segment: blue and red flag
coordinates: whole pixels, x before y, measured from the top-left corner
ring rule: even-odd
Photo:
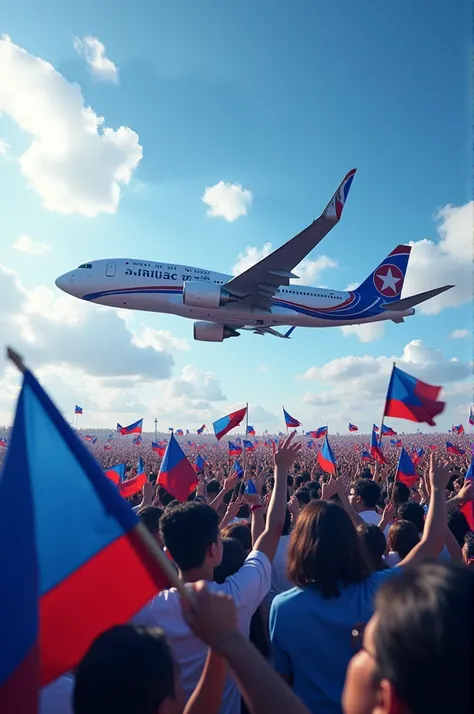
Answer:
[[[444,411],[445,403],[437,400],[442,387],[430,385],[410,375],[396,367],[393,368],[388,387],[384,411],[384,416],[406,419],[419,423],[426,423],[431,426],[435,426],[434,418]]]
[[[322,437],[327,435],[328,431],[328,427],[326,426],[322,426],[315,430],[308,432],[308,435],[314,438],[318,439]]]
[[[461,424],[459,425],[453,425],[452,429],[452,433],[460,435],[464,435],[465,431],[463,425]]]
[[[471,531],[474,531],[474,501],[469,501],[463,505],[460,509],[466,518],[469,525]],[[474,481],[474,458],[472,455],[471,460],[468,470],[465,475],[465,481]]]
[[[298,420],[293,417],[283,408],[283,411],[285,423],[287,428],[295,428],[299,426],[301,426],[301,424]]]
[[[312,449],[316,447],[316,445],[314,441],[313,440],[309,440],[307,443],[307,447],[310,449]]]
[[[470,426],[474,425],[474,406],[471,405],[469,409],[469,418],[468,418]]]
[[[73,432],[32,374],[26,369],[17,405],[10,446],[0,478],[0,539],[9,547],[0,549],[0,571],[3,575],[0,596],[0,711],[32,714],[37,711],[39,689],[76,666],[97,636],[115,624],[126,622],[161,589],[169,584],[169,580],[151,557],[141,537],[138,518],[119,495],[83,444]],[[22,519],[11,506],[15,499],[21,499]]]
[[[183,436],[184,434],[183,430],[181,429],[177,429],[175,433],[178,436]]]
[[[334,474],[336,473],[336,461],[330,445],[328,439],[327,435],[326,435],[320,451],[319,452],[317,458],[319,464],[325,473]]]
[[[359,430],[357,426],[356,425],[349,422],[348,428],[349,430],[349,432],[357,432]]]
[[[113,446],[111,442],[109,441],[108,441],[104,443],[104,450],[112,450]]]
[[[256,447],[254,443],[250,441],[246,440],[243,440],[243,445],[245,452],[251,452],[255,451]]]
[[[242,454],[242,447],[229,441],[228,444],[229,456],[237,456],[241,454]]]
[[[424,454],[424,449],[422,448],[417,449],[415,448],[412,453],[412,457],[411,455],[412,460],[415,465],[416,466],[422,458]]]
[[[382,452],[379,443],[375,429],[373,429],[371,434],[370,453],[371,457],[376,461],[383,464],[387,464],[387,461]]]
[[[84,440],[90,442],[92,442],[94,438],[92,435],[87,434],[87,435],[84,436]]]
[[[196,472],[203,471],[205,466],[206,460],[199,454],[198,454],[195,461],[195,468]]]
[[[233,467],[233,471],[235,475],[239,478],[241,478],[242,477],[244,473],[243,469],[240,464],[236,461],[235,460]]]
[[[361,452],[361,456],[362,460],[367,461],[371,461],[372,459],[372,458],[369,452],[365,450],[362,450]]]
[[[166,445],[160,444],[161,443],[152,442],[152,450],[156,453],[157,453],[162,459],[164,455],[166,450]]]
[[[160,466],[157,482],[160,485],[177,500],[183,502],[192,494],[198,483],[197,477],[194,469],[187,458],[173,434],[171,434],[168,443],[166,451]]]
[[[82,415],[83,413],[83,408],[77,405],[75,405],[75,412],[74,410],[75,415]]]
[[[400,452],[396,474],[396,480],[400,481],[410,488],[414,486],[418,477],[414,464],[406,450],[402,447]]]
[[[6,448],[7,446],[7,440],[4,438],[0,438],[0,447]]]
[[[115,465],[104,471],[104,475],[110,480],[117,485],[123,481],[125,476],[125,471],[126,467],[125,463]]]
[[[400,439],[391,439],[390,442],[390,444],[397,447],[401,447],[402,445],[402,440]]]
[[[133,444],[138,446],[142,444],[142,436],[140,435],[133,439]]]
[[[247,425],[247,435],[251,436],[255,436],[256,435],[256,431],[255,431],[254,427],[249,425],[248,427]]]
[[[382,427],[382,436],[393,436],[397,435],[397,433],[393,428],[383,424]]]
[[[247,413],[247,407],[244,408],[225,416],[219,419],[213,423],[213,427],[216,438],[219,440],[231,430],[240,425]]]
[[[206,425],[204,424],[199,428],[197,430],[197,434],[202,434],[206,428]]]
[[[377,432],[378,434],[379,430],[379,426],[374,423],[373,426],[373,431]]]
[[[245,488],[245,493],[253,495],[253,494],[257,494],[257,490],[254,483],[251,478],[249,478]]]
[[[447,443],[446,441],[446,448],[447,452],[454,455],[458,455],[462,456],[466,453],[465,450],[460,448],[456,445],[448,441]]]
[[[118,491],[123,498],[129,498],[140,492],[145,484],[148,480],[144,468],[144,462],[142,457],[140,456],[137,464],[135,477],[125,480],[118,485]]]
[[[117,422],[117,430],[121,435],[138,434],[142,434],[143,422],[143,418],[127,426],[123,427]]]

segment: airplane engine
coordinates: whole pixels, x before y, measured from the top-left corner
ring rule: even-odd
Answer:
[[[203,321],[198,321],[194,323],[193,333],[194,331],[194,339],[198,341],[215,342],[221,342],[229,337],[240,336],[238,332],[227,326],[222,324]]]
[[[236,300],[236,298],[231,297],[228,293],[216,284],[198,280],[193,281],[185,281],[183,288],[183,304],[189,307],[208,309],[216,309],[228,303]]]

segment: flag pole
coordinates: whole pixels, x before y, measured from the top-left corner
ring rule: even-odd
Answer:
[[[245,435],[243,441],[243,461],[244,479],[246,479],[246,454],[245,441],[247,440],[248,420],[248,401],[246,404],[246,410],[245,431]]]
[[[382,417],[380,425],[379,446],[379,448],[381,448],[382,440],[383,429],[385,414],[385,410],[387,395],[386,396],[384,402],[383,408]],[[393,371],[396,365],[395,360],[392,365],[392,369],[390,375],[388,384],[390,385],[391,379],[392,379]],[[388,386],[387,388],[387,394],[388,392]]]
[[[192,593],[186,588],[184,583],[179,577],[175,569],[161,548],[140,520],[133,529],[138,538],[156,564],[169,580],[170,582],[187,601],[192,602]],[[24,376],[27,369],[20,355],[7,346],[7,357],[17,368]]]
[[[286,425],[285,412],[284,407],[282,404],[282,409],[284,414],[285,424],[287,433],[287,437],[289,433],[289,429],[287,423]]]

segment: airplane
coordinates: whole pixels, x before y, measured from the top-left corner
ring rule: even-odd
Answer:
[[[56,286],[66,293],[95,304],[117,308],[172,314],[194,320],[194,340],[208,342],[221,342],[227,338],[239,336],[241,330],[288,339],[296,327],[329,327],[372,323],[389,320],[402,324],[406,318],[415,314],[415,306],[455,286],[447,285],[408,297],[400,298],[412,247],[399,244],[356,289],[341,291],[289,283],[298,277],[292,272],[299,264],[339,222],[356,172],[354,168],[345,177],[320,216],[301,232],[267,256],[236,277],[200,268],[166,262],[119,258],[102,259],[84,263],[57,278]],[[288,332],[280,332],[277,327],[289,327]]]

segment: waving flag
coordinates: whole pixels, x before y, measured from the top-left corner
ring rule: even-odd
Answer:
[[[119,495],[90,454],[65,421],[32,374],[26,369],[17,405],[10,446],[0,478],[0,539],[9,547],[0,549],[0,571],[2,575],[0,594],[0,711],[33,714],[36,710],[39,689],[75,667],[98,634],[116,624],[126,622],[169,582],[144,547],[138,518]],[[22,505],[22,519],[10,506],[18,498]]]
[[[397,432],[392,428],[384,424],[382,426],[382,436],[393,436],[397,435]]]
[[[417,449],[415,448],[412,453],[412,457],[411,455],[412,460],[415,465],[416,466],[422,458],[424,454],[424,449],[422,448]]]
[[[133,439],[133,444],[138,446],[142,444],[142,439],[141,434]]]
[[[108,441],[104,443],[104,450],[112,450],[113,446],[111,442],[109,441]]]
[[[104,471],[104,475],[110,480],[117,485],[124,480],[125,474],[125,469],[126,467],[124,463],[122,463],[111,467]]]
[[[75,412],[74,410],[75,415],[82,415],[83,413],[83,408],[77,405],[75,405]]]
[[[464,435],[465,431],[463,426],[462,424],[460,425],[456,425],[452,427],[452,431],[454,434],[463,435]]]
[[[219,419],[213,423],[213,427],[216,438],[219,440],[231,430],[240,425],[247,413],[247,407],[244,408],[225,416]]]
[[[244,439],[243,444],[245,452],[251,452],[255,451],[256,448],[254,443],[250,441]]]
[[[240,464],[236,461],[235,461],[233,466],[233,470],[234,474],[239,478],[243,478],[242,477],[244,473],[243,469]]]
[[[474,406],[471,405],[469,409],[469,423],[472,427],[474,424]]]
[[[365,450],[362,450],[361,453],[361,457],[363,461],[371,461],[372,459],[372,458],[369,452]]]
[[[293,417],[283,408],[283,411],[285,423],[287,428],[295,428],[302,425],[301,424],[301,423]]]
[[[144,470],[144,463],[142,458],[140,455],[136,469],[136,476],[130,479],[124,481],[118,485],[118,491],[123,498],[130,498],[140,492],[147,481],[148,480]]]
[[[229,441],[228,443],[229,455],[230,456],[237,456],[241,454],[242,454],[242,447]]]
[[[358,427],[355,425],[349,422],[348,428],[349,430],[349,432],[356,432],[358,431]]]
[[[92,442],[94,437],[92,435],[88,435],[88,434],[84,436],[84,440],[90,442]]]
[[[313,440],[309,440],[307,443],[307,447],[310,449],[312,449],[316,447],[316,445],[314,441]]]
[[[452,454],[455,455],[463,455],[466,453],[465,450],[460,448],[456,445],[448,441],[447,443],[446,441],[446,448],[447,452]]]
[[[373,459],[378,462],[383,464],[387,464],[387,461],[382,452],[380,446],[378,442],[377,435],[375,429],[372,430],[370,449],[370,454]]]
[[[379,430],[379,426],[374,423],[373,426],[373,431],[377,432],[378,434]]]
[[[4,438],[0,438],[0,447],[6,448],[7,446],[7,440]]]
[[[336,461],[333,453],[329,443],[327,435],[326,435],[321,449],[318,454],[318,462],[321,467],[325,473],[334,474],[336,473]]]
[[[419,380],[394,366],[393,368],[388,387],[384,411],[384,416],[407,419],[418,423],[426,423],[431,426],[435,426],[434,418],[444,411],[445,403],[437,400],[442,387],[430,385]]]
[[[253,483],[252,479],[249,478],[245,488],[245,493],[253,495],[253,494],[257,494],[257,490],[254,483]]]
[[[206,428],[206,425],[204,424],[199,428],[197,430],[197,434],[202,434]]]
[[[175,430],[177,431],[175,432],[177,436],[183,436],[184,434],[183,430],[181,429],[177,429],[179,430]]]
[[[308,432],[308,435],[314,438],[318,439],[328,434],[328,428],[327,426],[323,426],[321,427],[320,427],[316,430]]]
[[[251,436],[255,436],[256,435],[256,431],[255,431],[254,427],[249,425],[248,427],[247,425],[247,435]]]
[[[401,482],[410,488],[414,486],[418,478],[414,464],[406,450],[402,447],[400,452],[396,474],[396,480]]]
[[[205,466],[206,461],[205,460],[199,453],[195,461],[195,468],[196,472],[203,471]]]
[[[184,502],[194,491],[198,482],[196,474],[194,470],[173,434],[171,434],[164,457],[161,463],[157,481],[170,494],[179,501]]]
[[[162,459],[164,455],[166,450],[166,446],[163,445],[155,442],[152,442],[152,450],[156,453],[157,453]]]
[[[117,430],[121,435],[138,434],[142,434],[143,420],[142,418],[134,423],[127,426],[123,427],[117,422]]]
[[[390,444],[395,446],[397,447],[401,447],[402,445],[402,440],[400,439],[391,439],[390,442]]]

